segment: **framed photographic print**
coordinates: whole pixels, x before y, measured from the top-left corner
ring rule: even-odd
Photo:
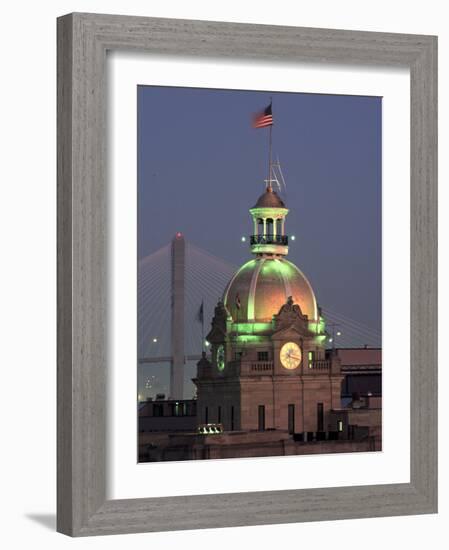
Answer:
[[[436,512],[437,501],[436,422],[436,37],[142,18],[74,13],[58,19],[58,530],[73,536],[306,521]]]
[[[142,86],[138,87],[138,355],[139,461],[144,462],[381,450],[381,97]],[[316,265],[314,278],[307,277],[293,259]],[[329,296],[318,302],[311,280]],[[251,117],[251,105],[262,105],[262,110]],[[245,202],[250,212],[243,216]],[[363,322],[345,316],[351,313]]]

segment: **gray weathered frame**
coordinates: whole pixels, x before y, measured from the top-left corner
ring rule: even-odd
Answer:
[[[437,37],[429,36],[193,21],[75,13],[58,18],[58,488],[57,531],[74,536],[219,527],[430,513],[437,511]],[[107,50],[127,50],[163,54],[338,63],[373,64],[409,67],[411,74],[411,478],[410,483],[351,487],[120,500],[106,501],[105,449],[106,421],[105,393],[107,366],[106,339],[107,307],[107,255],[106,94],[105,62]]]

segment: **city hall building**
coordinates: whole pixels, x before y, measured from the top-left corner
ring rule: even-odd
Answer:
[[[199,423],[215,423],[223,424],[224,430],[252,431],[281,430],[291,433],[324,432],[329,428],[331,410],[340,407],[342,378],[339,357],[327,354],[325,347],[327,337],[325,326],[312,286],[298,267],[288,260],[288,238],[285,231],[285,222],[289,209],[269,184],[250,211],[254,229],[250,242],[253,258],[244,264],[229,281],[221,301],[216,306],[211,329],[206,338],[211,345],[211,361],[205,358],[198,363],[198,376],[194,381],[197,387]]]

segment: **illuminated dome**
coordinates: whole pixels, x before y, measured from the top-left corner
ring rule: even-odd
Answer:
[[[301,271],[292,263],[282,257],[275,258],[271,257],[258,256],[244,264],[236,273],[227,286],[222,299],[234,322],[271,322],[273,315],[278,313],[282,305],[286,303],[289,296],[293,297],[293,302],[299,305],[303,314],[308,316],[309,321],[314,321],[318,319],[318,314],[316,300],[312,287]],[[236,306],[240,302],[240,309]]]

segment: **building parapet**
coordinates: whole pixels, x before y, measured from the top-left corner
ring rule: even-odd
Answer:
[[[273,361],[256,361],[258,362],[253,362],[250,364],[250,368],[251,372],[260,372],[264,373],[273,371]]]
[[[309,363],[309,368],[317,370],[330,370],[331,366],[331,360],[314,360]]]

